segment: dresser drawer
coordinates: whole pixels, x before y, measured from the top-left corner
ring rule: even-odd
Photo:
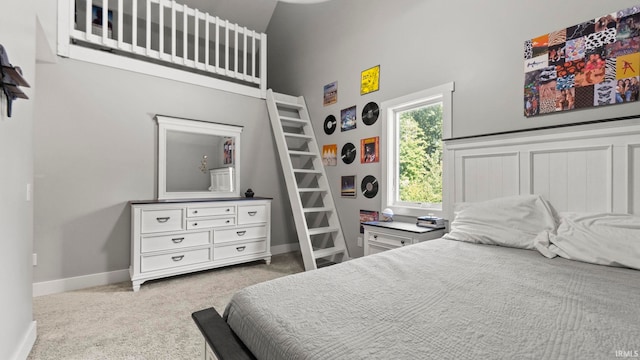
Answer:
[[[221,218],[207,219],[191,219],[187,221],[187,229],[189,230],[202,228],[206,228],[227,226],[231,226],[235,225],[235,217],[219,217]]]
[[[238,224],[244,224],[259,223],[266,222],[267,218],[266,205],[256,205],[252,206],[238,206]]]
[[[266,251],[266,239],[261,241],[249,242],[245,243],[215,247],[214,250],[214,260],[220,260],[224,259],[252,254],[261,253]]]
[[[371,247],[375,244],[388,248],[400,247],[412,244],[412,238],[379,233],[369,233],[368,241]]]
[[[368,255],[374,254],[397,248],[397,246],[391,246],[383,244],[377,243],[369,243],[368,246]]]
[[[157,251],[177,249],[210,244],[210,232],[204,231],[206,232],[183,233],[174,235],[152,236],[143,237],[141,240],[141,252],[143,253]]]
[[[191,206],[187,208],[187,217],[217,216],[218,215],[234,215],[236,210],[236,205],[229,205],[227,206],[215,206],[201,207]]]
[[[232,229],[216,230],[214,232],[214,244],[217,244],[235,241],[253,239],[259,238],[263,238],[267,236],[267,231],[266,226],[257,226],[253,227],[248,227]]]
[[[187,251],[177,252],[169,254],[146,256],[142,256],[141,261],[141,272],[147,272],[156,270],[160,270],[206,262],[211,260],[211,248],[200,249]]]
[[[141,233],[148,233],[183,230],[183,209],[163,209],[159,210],[142,210],[142,216]]]

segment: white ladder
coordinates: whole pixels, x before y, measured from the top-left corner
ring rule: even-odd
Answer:
[[[329,185],[304,98],[274,93],[270,88],[267,92],[267,105],[290,200],[304,264],[306,271],[318,269],[318,259],[322,265],[348,260],[349,256]]]

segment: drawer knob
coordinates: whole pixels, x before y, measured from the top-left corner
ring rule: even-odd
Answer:
[[[194,227],[199,225],[198,224],[197,222],[195,223],[193,223],[193,225]]]
[[[193,212],[194,214],[198,214],[198,210],[194,210]]]
[[[230,212],[231,210],[232,209],[228,208],[227,207],[226,212]]]
[[[246,231],[237,231],[237,235],[240,236],[244,236],[246,233]]]
[[[378,239],[376,238],[379,236],[375,235],[373,237],[374,239]]]
[[[181,256],[172,256],[172,260],[175,262],[181,261],[184,257],[184,255],[179,255]]]
[[[250,211],[247,213],[251,216],[255,216],[257,212],[258,211]]]
[[[182,242],[184,239],[184,237],[180,237],[182,238],[172,238],[172,242],[177,244]]]
[[[226,224],[230,223],[230,220],[226,220],[225,223],[228,223]]]
[[[405,243],[405,241],[403,240],[401,240],[401,244],[404,245]]]
[[[245,250],[246,248],[246,246],[239,246],[241,247],[236,247],[236,250],[239,252],[241,252]]]
[[[160,223],[165,223],[171,218],[169,217],[157,217],[156,220]]]

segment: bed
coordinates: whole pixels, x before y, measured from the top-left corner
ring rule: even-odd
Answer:
[[[451,233],[441,239],[429,241],[353,260],[316,271],[292,275],[246,288],[235,294],[221,317],[249,353],[257,359],[448,359],[508,358],[537,359],[583,358],[614,358],[619,352],[640,351],[640,257],[640,246],[637,253],[613,254],[606,248],[628,242],[635,235],[640,245],[640,218],[628,215],[562,213],[540,218],[530,201],[541,202],[538,196],[520,196],[480,203],[457,214]],[[608,244],[598,251],[604,255],[600,265],[565,257],[589,257],[581,252],[564,253],[572,240],[561,239],[580,230],[581,220],[596,236],[622,228],[622,241]],[[509,222],[526,214],[524,223],[512,228]],[[492,218],[501,218],[500,224],[489,223]],[[228,355],[218,354],[219,359],[226,359]],[[541,250],[556,253],[544,255]],[[494,229],[484,234],[485,227]]]
[[[595,130],[516,142],[489,142],[476,146],[449,146],[447,157],[455,164],[454,193],[448,195],[457,205],[450,208],[451,227],[445,237],[349,261],[323,269],[293,275],[248,287],[235,294],[225,309],[205,309],[192,315],[216,359],[473,359],[484,358],[551,359],[640,357],[640,218],[636,204],[640,193],[640,162],[639,125],[629,129]],[[573,160],[566,171],[548,171],[566,163],[566,157]]]

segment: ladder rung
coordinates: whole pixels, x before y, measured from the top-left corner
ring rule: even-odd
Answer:
[[[322,174],[322,171],[318,170],[310,169],[293,169],[293,172],[303,174]]]
[[[317,235],[331,233],[339,231],[339,229],[338,228],[326,227],[319,227],[321,228],[317,228],[309,229],[308,231],[310,236]]]
[[[284,116],[280,116],[280,118],[281,122],[285,122],[297,124],[301,125],[305,125],[309,124],[309,121],[307,120],[296,118]]]
[[[279,100],[275,99],[275,103],[279,106],[287,108],[298,109],[302,109],[303,107],[302,105],[298,103],[294,103],[282,100]]]
[[[313,140],[313,137],[309,136],[309,135],[293,133],[284,133],[284,136],[287,137],[292,138],[296,138],[308,140]]]
[[[291,155],[308,156],[317,156],[317,154],[311,152],[301,151],[289,151],[290,156]]]
[[[298,191],[300,193],[317,192],[327,192],[327,189],[323,188],[299,188]]]
[[[313,252],[315,258],[317,259],[344,253],[344,249],[342,249],[334,247],[333,247],[328,248],[315,250]]]
[[[321,212],[329,212],[333,211],[333,209],[328,207],[317,207],[313,208],[306,208],[302,210],[306,213]]]

